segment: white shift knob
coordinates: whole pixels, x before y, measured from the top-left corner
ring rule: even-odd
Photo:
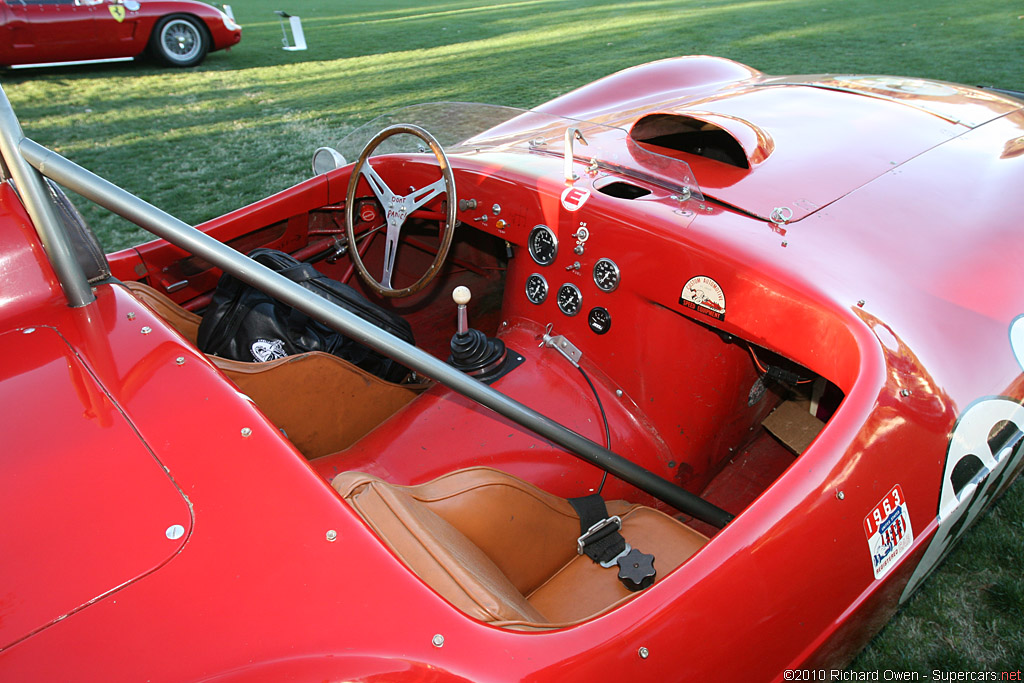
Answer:
[[[468,287],[464,286],[458,286],[453,290],[452,297],[456,304],[462,306],[467,305],[471,298],[471,293]]]

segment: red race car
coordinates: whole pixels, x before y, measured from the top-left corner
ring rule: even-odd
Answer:
[[[201,63],[208,52],[230,48],[241,40],[241,27],[228,15],[208,4],[192,0],[0,0],[0,66],[57,65],[80,62],[130,60],[147,52],[163,63],[171,66],[188,67]]]
[[[1020,95],[910,78],[851,76],[772,77],[728,60],[696,56],[662,61],[615,74],[530,111],[451,104],[411,108],[356,132],[354,151],[319,148],[313,178],[195,229],[26,138],[6,98],[0,99],[0,233],[3,462],[0,677],[6,680],[346,680],[350,681],[821,680],[862,648],[1021,469],[1024,454],[1024,249],[1024,102]],[[156,240],[107,256],[58,186],[66,187],[153,232]]]

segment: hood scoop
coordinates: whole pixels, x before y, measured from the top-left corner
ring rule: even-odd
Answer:
[[[681,109],[664,108],[639,114],[628,131],[633,142],[653,153],[687,161],[704,195],[767,221],[785,215],[790,223],[800,220],[915,157],[965,131],[967,127],[885,99],[826,88],[788,85],[758,86],[742,87],[689,103]]]
[[[772,151],[774,144],[769,135],[748,122],[738,118],[706,112],[689,112],[685,114],[657,113],[644,116],[635,123],[630,134],[633,140],[659,153],[681,152],[724,163],[737,168],[746,169],[764,160]]]

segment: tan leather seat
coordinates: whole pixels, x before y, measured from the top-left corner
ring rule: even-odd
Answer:
[[[512,627],[556,627],[584,620],[634,596],[617,580],[617,568],[604,568],[577,552],[577,539],[580,533],[579,517],[567,500],[547,493],[507,473],[483,466],[455,471],[418,486],[397,486],[360,472],[343,473],[333,480],[333,486],[410,569],[457,608],[483,622]],[[632,546],[655,556],[658,582],[702,547],[708,538],[655,509],[613,500],[607,505],[609,514],[622,517],[622,534]]]
[[[261,363],[239,361],[212,356],[207,357],[252,400],[306,458],[311,459],[345,449],[419,394],[428,385],[400,385],[385,381],[338,357],[320,352],[308,352]],[[200,316],[183,308],[153,288],[139,282],[124,282],[124,286],[138,299],[166,321],[193,344],[197,343]]]

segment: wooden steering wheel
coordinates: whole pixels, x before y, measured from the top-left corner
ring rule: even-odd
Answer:
[[[390,298],[407,296],[420,291],[437,275],[450,249],[456,223],[457,203],[454,178],[448,159],[437,140],[423,128],[409,124],[397,124],[383,129],[366,144],[352,170],[346,198],[345,223],[350,255],[356,270],[369,287],[379,295]],[[410,286],[402,288],[392,287],[392,276],[402,228],[407,218],[416,210],[443,193],[447,193],[445,224],[442,229],[437,253],[433,261],[422,276]],[[404,196],[394,193],[372,167],[368,160],[376,148],[387,139],[398,134],[409,134],[417,137],[427,144],[437,160],[442,178],[419,189],[415,189]],[[365,178],[382,207],[386,217],[386,237],[383,272],[379,281],[369,273],[356,246],[355,233],[355,216],[356,194],[360,178]]]

